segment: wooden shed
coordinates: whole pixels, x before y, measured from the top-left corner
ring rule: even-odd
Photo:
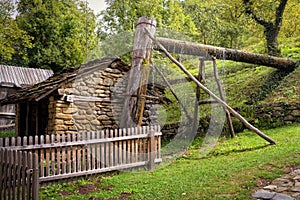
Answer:
[[[130,67],[118,58],[105,58],[100,60],[96,60],[76,68],[71,68],[60,74],[54,75],[47,80],[31,87],[26,88],[0,102],[2,103],[16,103],[16,133],[20,136],[51,134],[70,134],[85,131],[95,131],[105,129],[112,129],[119,128],[119,122],[123,107],[124,98],[126,97],[127,75]],[[144,121],[145,126],[156,122],[155,118],[157,110],[157,100],[151,101],[146,104],[145,111],[146,117]],[[163,89],[158,91],[163,93]]]
[[[14,94],[22,88],[30,86],[36,84],[45,80],[49,78],[53,74],[52,70],[36,69],[32,68],[18,67],[14,66],[0,65],[0,100],[5,98],[10,95]],[[8,104],[6,105],[0,106],[0,131],[6,130],[10,130],[14,129],[15,119],[15,104]]]

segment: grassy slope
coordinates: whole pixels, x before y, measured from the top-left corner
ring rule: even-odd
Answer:
[[[300,164],[300,124],[293,124],[295,125],[265,131],[269,136],[277,140],[278,145],[274,146],[268,146],[266,142],[253,133],[245,132],[230,141],[222,140],[210,153],[207,157],[200,159],[199,156],[200,151],[196,142],[191,149],[187,152],[187,156],[178,157],[176,161],[166,166],[152,172],[139,172],[134,173],[124,172],[119,174],[105,175],[101,178],[100,182],[98,178],[91,179],[89,183],[96,183],[97,187],[96,191],[87,195],[78,195],[77,187],[81,184],[85,184],[86,180],[72,185],[58,186],[54,186],[43,191],[42,196],[45,199],[85,199],[118,197],[123,192],[133,193],[132,199],[243,199],[241,200],[250,199],[251,192],[255,189],[257,180],[261,178],[274,179],[284,172],[284,168],[289,165]],[[62,197],[57,192],[58,188],[60,190],[71,191],[73,195]],[[108,191],[100,190],[105,187],[113,184],[114,188]]]

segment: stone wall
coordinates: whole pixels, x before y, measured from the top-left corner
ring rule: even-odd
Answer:
[[[279,104],[266,105],[262,105],[255,108],[255,111],[253,111],[253,119],[249,122],[259,128],[273,128],[282,126],[293,123],[300,123],[300,104],[296,104],[278,103]],[[168,139],[173,138],[177,134],[179,126],[179,122],[174,124],[167,124],[162,127],[163,138]],[[210,121],[209,117],[205,119],[200,119],[197,134],[201,136],[205,135],[209,126]],[[234,126],[236,132],[242,131],[246,129],[242,123],[237,119],[233,118]],[[223,136],[228,133],[222,132]],[[224,127],[226,130],[226,125]]]
[[[298,103],[292,103],[294,104],[286,103],[275,103],[277,104],[266,105],[262,105],[256,108],[256,112],[255,114],[257,117],[254,121],[255,124],[260,127],[266,128],[270,128],[277,127],[296,122],[300,123],[300,104]]]
[[[49,99],[49,110],[48,133],[52,134],[73,133],[80,131],[93,131],[107,129],[114,129],[119,127],[120,118],[123,110],[123,105],[126,91],[128,66],[121,66],[116,63],[112,63],[112,65],[102,70],[93,71],[92,73],[76,79],[66,84],[60,88],[64,93],[65,97],[59,96],[51,96]],[[143,125],[149,124],[157,119],[157,105],[150,102],[152,101],[147,101],[145,107]],[[76,100],[76,97],[94,97],[98,100]],[[74,96],[74,101],[72,102],[65,101],[69,94]]]

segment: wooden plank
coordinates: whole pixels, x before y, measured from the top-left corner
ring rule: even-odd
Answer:
[[[91,157],[90,155],[91,159],[91,170],[94,170],[95,169],[96,157],[96,146],[97,145],[93,144],[91,146]],[[91,138],[92,140],[95,139],[95,133],[93,130],[91,133]]]
[[[60,148],[56,148],[56,173],[54,174],[61,174],[61,148],[63,147],[58,147]],[[58,133],[56,136],[56,141],[59,142],[60,142],[60,136]]]
[[[113,143],[114,149],[114,166],[117,166],[119,163],[119,159],[118,161],[119,157],[119,148],[118,150],[119,144],[118,144],[119,142],[117,141]],[[114,137],[118,137],[119,136],[119,132],[118,129],[115,129],[114,132]]]
[[[127,141],[125,140],[123,140],[123,153],[122,151],[123,155],[123,164],[127,164],[128,163],[127,154]],[[123,131],[123,137],[126,137],[127,135],[127,129],[125,128],[124,127],[122,133]]]
[[[49,176],[50,174],[50,151],[52,151],[48,148],[47,147],[45,151],[46,157],[46,165],[45,172],[45,176]],[[48,144],[51,142],[50,139],[50,135],[46,135],[45,139],[45,143]]]
[[[131,151],[132,147],[131,146],[131,140],[127,140],[127,163],[131,163],[132,162],[131,157],[132,159],[131,155]],[[127,131],[127,135],[129,136],[133,135],[131,133],[131,128],[128,128]]]
[[[37,154],[33,154],[33,164],[32,169],[33,167],[32,182],[32,200],[38,200],[39,198],[39,177],[38,164],[39,166],[38,160],[38,156]]]
[[[12,195],[12,186],[11,184],[13,180],[12,179],[12,174],[13,158],[13,151],[8,151],[8,156],[7,171],[7,175],[6,173],[7,179],[7,185],[6,189],[8,192],[7,191],[8,195],[8,199],[11,199]]]
[[[51,158],[51,175],[55,175],[56,173],[55,169],[56,165],[56,155],[55,151],[56,153],[56,148],[52,147],[54,148],[50,148]],[[55,135],[52,134],[51,137],[51,143],[54,143],[55,141]]]
[[[17,153],[17,172],[16,170],[17,176],[16,180],[17,184],[17,190],[16,199],[20,199],[21,197],[22,181],[22,158],[23,160],[22,155],[23,155],[21,151],[20,151],[18,152]]]
[[[110,150],[110,144],[108,141],[105,145],[105,166],[108,167],[109,167]],[[109,137],[109,130],[106,130],[105,133],[105,138],[108,139]]]
[[[70,173],[73,173],[77,171],[76,166],[77,168],[77,156],[76,158],[77,147],[75,146],[70,147],[72,148],[71,153],[71,159],[72,167],[70,163],[71,169]],[[72,142],[77,140],[77,134],[72,134]]]
[[[39,156],[40,162],[40,167],[39,172],[40,170],[40,175],[41,177],[45,175],[45,167],[47,164],[45,161],[45,151],[44,149],[40,149],[40,153],[38,154],[38,151],[35,151],[36,155],[40,155]],[[41,135],[40,138],[40,144],[44,144],[45,140],[44,139],[44,135]],[[35,144],[37,144],[36,142]],[[38,139],[38,136],[37,137]]]
[[[18,165],[17,167],[18,161],[18,156],[17,151],[11,151],[13,152],[12,157],[13,164],[12,169],[12,196],[14,200],[16,198],[17,182],[16,184],[17,180],[17,176],[18,170],[17,171]]]
[[[101,167],[101,150],[99,142],[97,145],[96,143],[96,169],[100,169]],[[99,131],[97,132],[96,133],[96,138],[94,139],[100,139],[101,135],[101,132]]]
[[[0,184],[0,199],[2,199],[2,193],[4,188],[3,187],[3,181],[1,181],[5,178],[3,176],[5,175],[4,170],[4,155],[5,157],[4,152],[4,148],[0,148],[0,181],[1,179]]]
[[[124,142],[120,141],[118,143],[118,152],[119,150],[118,155],[118,164],[121,165],[123,164],[123,143]],[[121,137],[123,133],[122,134],[122,129],[118,129],[118,136],[116,137]]]
[[[91,145],[86,145],[86,155],[87,169],[85,170],[91,170]],[[89,132],[87,132],[87,140],[90,141],[91,133]]]
[[[26,175],[26,187],[27,199],[30,200],[32,199],[31,192],[32,192],[31,187],[32,174],[33,170],[31,169],[33,169],[33,165],[32,152],[29,152],[28,155]]]
[[[114,166],[114,146],[113,142],[112,142],[107,143],[109,144],[109,155],[110,153],[109,158],[109,166]],[[114,137],[114,133],[113,130],[110,130],[110,138],[113,138]]]
[[[22,187],[21,192],[22,190],[22,199],[26,200],[24,199],[26,199],[26,179],[27,163],[28,158],[27,156],[27,152],[23,152],[22,157],[22,172],[21,170],[22,178],[21,183]]]
[[[67,154],[66,156],[67,162],[66,166],[67,165],[66,173],[71,173],[72,171],[72,166],[73,166],[71,161],[72,147],[66,147],[67,149]],[[69,134],[67,134],[67,142],[71,142],[71,135]]]
[[[62,150],[61,154],[62,154],[61,158],[62,166],[62,174],[65,174],[66,172],[66,153],[67,147],[61,147],[61,152]],[[66,135],[64,134],[62,134],[61,136],[61,140],[64,144],[65,140]]]
[[[158,157],[156,158],[161,159],[162,158],[161,153],[161,135],[156,136],[158,137],[158,149],[157,151]],[[157,125],[157,131],[160,132],[161,132],[161,130],[160,125]]]
[[[2,180],[3,186],[3,199],[6,199],[7,193],[7,182],[8,166],[8,157],[9,159],[8,150],[6,149],[4,149],[4,153],[3,166],[3,176]]]
[[[82,161],[81,159],[82,165],[82,171],[86,171],[86,159],[87,161],[86,155],[86,151],[87,145],[85,144],[87,141],[86,134],[82,133],[82,141],[86,142],[82,145]]]
[[[106,144],[105,143],[101,143],[100,146],[101,155],[100,153],[101,157],[100,155],[101,159],[100,157],[101,161],[100,159],[101,162],[101,168],[105,168],[106,159],[105,152],[105,148]],[[105,138],[105,133],[103,129],[100,134],[100,138],[102,139]]]

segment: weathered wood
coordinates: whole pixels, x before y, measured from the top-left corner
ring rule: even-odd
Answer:
[[[214,75],[217,85],[220,96],[220,99],[224,101],[225,103],[226,101],[223,90],[221,85],[220,80],[218,73],[216,62],[216,58],[214,57],[212,57],[213,63],[213,67]],[[224,112],[225,112],[228,125],[229,129],[230,135],[232,138],[235,137],[235,134],[232,122],[231,116],[228,110],[224,108]]]
[[[253,53],[238,50],[207,45],[191,42],[176,40],[164,38],[157,38],[157,41],[162,45],[163,45],[166,50],[172,53],[185,54],[205,57],[209,57],[213,56],[219,59],[230,60],[234,61],[260,65],[272,67],[281,70],[287,71],[291,71],[297,67],[297,61],[285,58],[281,58],[272,56]],[[155,48],[161,50],[158,44]]]
[[[153,170],[155,166],[156,149],[155,139],[155,135],[154,133],[155,133],[153,129],[151,129],[149,135],[149,146],[150,146],[149,150],[148,154],[149,152],[149,159],[148,168],[149,170]]]
[[[148,35],[157,45],[165,54],[169,59],[173,62],[190,78],[203,90],[207,93],[213,98],[217,101],[234,116],[240,120],[245,126],[257,134],[264,139],[272,144],[276,144],[276,142],[272,139],[266,135],[258,129],[252,125],[242,116],[232,108],[228,105],[212,92],[197,80],[188,70],[171,55],[164,47],[160,42],[149,33],[148,34]],[[148,30],[144,28],[145,32],[148,32]]]
[[[146,28],[149,30],[150,34],[154,34],[156,27],[156,21],[153,19],[149,19],[146,17],[141,17],[138,21],[135,34],[133,52],[131,66],[127,88],[126,93],[129,95],[136,95],[138,98],[125,98],[123,111],[120,124],[121,127],[129,127],[137,125],[140,126],[142,123],[143,111],[144,113],[145,98],[141,96],[146,94],[150,63],[150,57],[151,53],[152,41],[149,37],[147,37],[143,30]]]

